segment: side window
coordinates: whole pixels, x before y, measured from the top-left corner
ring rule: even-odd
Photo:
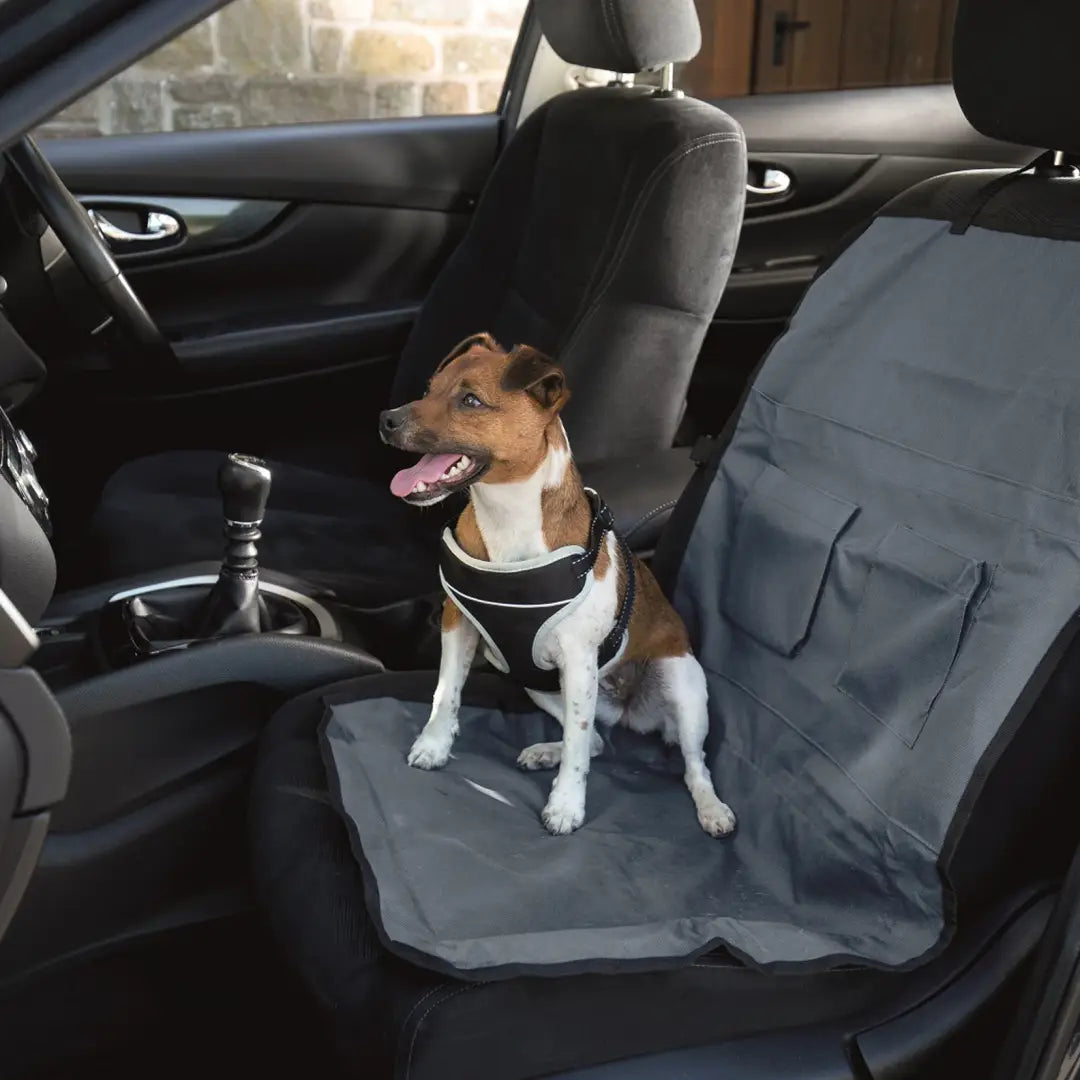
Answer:
[[[958,0],[696,0],[702,27],[702,50],[678,77],[678,84],[696,97],[711,99],[775,92],[814,91],[950,82],[952,31]]]
[[[36,133],[41,136],[87,136],[278,125],[301,122],[495,112],[527,0],[234,0],[229,5],[64,110]]]

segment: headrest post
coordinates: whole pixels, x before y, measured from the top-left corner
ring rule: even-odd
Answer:
[[[1080,174],[1080,170],[1070,162],[1068,152],[1057,150],[1044,155],[1041,163],[1036,163],[1034,171],[1035,175],[1043,179],[1076,179]]]
[[[679,98],[684,97],[683,92],[674,87],[674,64],[670,63],[663,65],[661,71],[661,84],[653,92],[653,97]]]

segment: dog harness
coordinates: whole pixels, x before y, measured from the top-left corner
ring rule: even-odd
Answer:
[[[595,584],[594,565],[608,533],[615,531],[611,511],[595,491],[585,489],[593,511],[587,548],[572,544],[533,559],[510,563],[496,563],[472,558],[459,547],[450,528],[444,529],[440,557],[440,576],[444,589],[483,637],[487,657],[493,665],[530,690],[551,692],[560,690],[559,669],[538,661],[550,632],[585,600]],[[601,675],[616,664],[624,652],[636,585],[633,561],[623,539],[615,533],[626,571],[626,588],[613,628],[599,647],[598,666]]]

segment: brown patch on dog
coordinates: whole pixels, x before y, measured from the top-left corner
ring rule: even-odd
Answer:
[[[623,663],[685,655],[691,652],[688,634],[681,618],[664,595],[650,569],[635,555],[631,555],[636,577],[635,597],[628,626],[629,635]],[[624,563],[625,557],[620,550],[617,559],[617,601],[616,610],[620,610],[626,593],[627,572]],[[601,550],[594,572],[599,580],[603,577],[609,563],[605,545]]]
[[[475,559],[489,561],[489,555],[477,521],[474,507],[471,500],[456,522],[454,529],[455,538],[462,550]]]
[[[444,600],[441,618],[441,631],[448,632],[457,628],[463,617],[460,610],[448,595]]]
[[[611,564],[611,559],[608,552],[606,540],[601,545],[594,567],[594,576],[598,581],[602,581],[606,576]],[[618,604],[621,604],[625,589],[622,579],[623,575],[620,572],[620,585],[624,586],[618,590]]]
[[[499,350],[499,345],[489,333],[483,332],[468,336],[452,348],[435,369],[435,374],[444,369],[450,362],[477,346],[493,351]]]
[[[649,568],[637,556],[632,556],[636,573],[636,592],[629,625],[629,638],[624,656],[625,661],[637,661],[687,655],[691,651],[687,630],[683,621],[667,599]],[[620,604],[624,593],[624,575],[620,572]]]
[[[579,472],[569,456],[562,481],[557,487],[545,488],[541,493],[542,528],[544,540],[549,549],[554,550],[562,546],[576,544],[587,547],[591,520],[591,507],[583,488]],[[568,451],[567,443],[560,423],[556,420],[548,425],[545,454],[550,451]],[[598,558],[596,576],[602,578],[607,569],[607,561],[602,568]],[[606,552],[602,549],[600,555],[606,558]]]

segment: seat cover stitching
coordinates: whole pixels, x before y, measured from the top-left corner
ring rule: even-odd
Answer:
[[[438,1007],[467,992],[478,989],[481,984],[475,984],[458,987],[444,997],[435,999],[419,1018],[414,1029],[405,1066],[404,1080],[409,1080],[415,1047],[421,1027],[431,1013]]]
[[[438,984],[428,989],[412,1006],[404,1018],[401,1025],[401,1033],[399,1037],[399,1047],[406,1035],[409,1022],[417,1011],[431,996],[444,988],[444,984]]]
[[[629,47],[629,43],[621,25],[615,5],[613,0],[602,0],[601,9],[607,34],[615,49],[616,57],[616,62],[630,65],[624,70],[629,71],[635,66],[635,60]],[[622,58],[621,62],[617,58],[621,54]]]
[[[615,279],[630,248],[648,200],[664,175],[680,161],[696,151],[710,146],[733,142],[743,143],[743,135],[736,133],[726,133],[698,137],[691,145],[669,155],[656,166],[639,195],[631,211],[621,242],[615,252],[595,298],[578,322],[568,341],[561,351],[561,356],[565,357],[577,340],[587,322],[597,311]]]
[[[667,509],[673,508],[677,501],[677,498],[663,503],[652,509],[637,520],[633,526],[625,532],[624,537],[627,539],[643,525],[649,520]]]

